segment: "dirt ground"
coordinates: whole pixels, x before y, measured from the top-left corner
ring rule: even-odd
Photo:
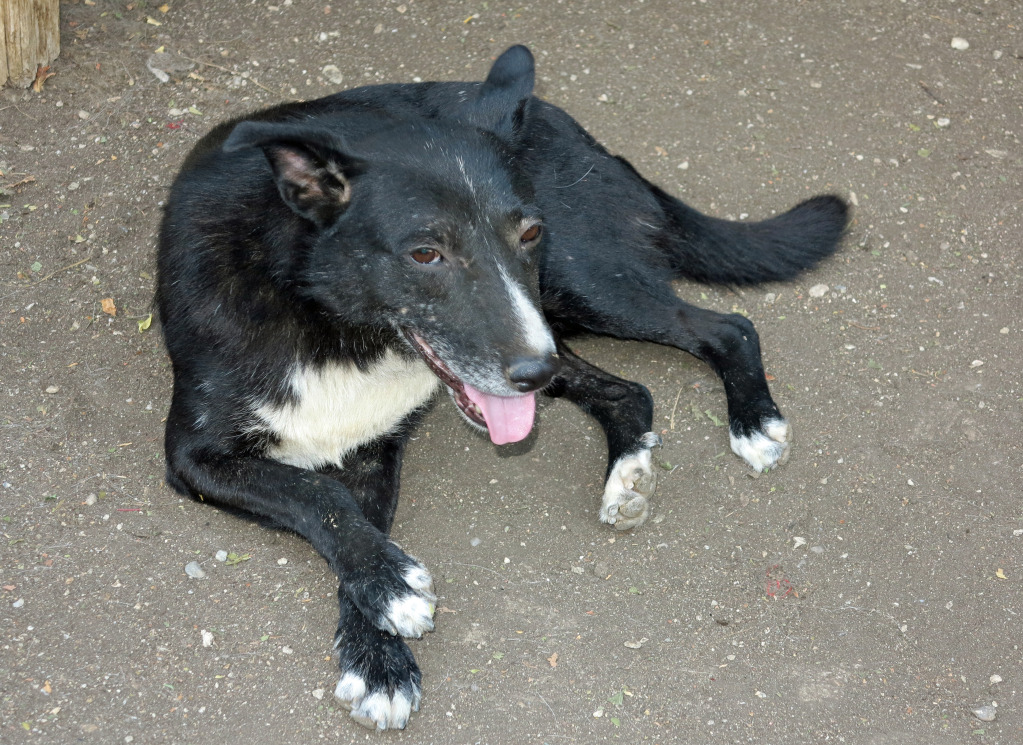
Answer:
[[[392,741],[414,743],[863,743],[902,745],[1023,742],[1023,511],[1021,258],[1023,21],[1013,0],[810,3],[731,0],[459,3],[420,0],[240,2],[85,0],[61,5],[62,54],[40,92],[0,92],[0,548],[0,740],[4,743],[268,743]],[[435,408],[410,449],[395,537],[434,571],[440,595],[437,630],[412,646],[424,672],[423,706],[403,733],[369,734],[333,703],[335,581],[306,543],[178,497],[163,484],[162,424],[172,381],[156,323],[144,330],[153,292],[155,234],[170,179],[192,143],[219,120],[265,105],[375,82],[482,78],[495,54],[520,41],[537,54],[539,94],[565,108],[650,178],[712,215],[759,218],[817,192],[838,192],[858,205],[842,253],[799,282],[739,292],[680,285],[681,294],[710,308],[747,312],[760,331],[775,396],[797,433],[789,465],[757,479],[729,450],[722,389],[706,366],[672,349],[593,338],[576,346],[590,361],[651,387],[664,443],[654,518],[635,533],[617,534],[596,522],[605,455],[600,429],[566,402],[545,404],[529,446],[499,450],[468,432],[446,398]],[[194,560],[207,576],[185,575]]]

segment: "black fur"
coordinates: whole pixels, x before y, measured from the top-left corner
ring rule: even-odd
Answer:
[[[468,419],[519,440],[529,428],[532,391],[565,397],[596,418],[606,433],[610,461],[601,520],[629,529],[646,519],[651,491],[652,401],[644,386],[609,375],[575,356],[563,341],[575,333],[594,333],[676,346],[708,362],[725,383],[733,448],[758,469],[785,462],[789,431],[767,389],[755,327],[744,317],[702,310],[677,299],[670,282],[678,277],[731,285],[790,279],[835,252],[846,224],[848,208],[837,196],[819,196],[764,222],[737,223],[704,216],[643,179],[628,162],[612,156],[562,110],[533,97],[533,58],[523,46],[501,55],[484,83],[429,83],[364,87],[306,103],[285,104],[218,126],[195,146],[173,186],[160,234],[158,304],[175,376],[166,436],[169,484],[183,493],[272,522],[305,536],[339,576],[340,623],[336,637],[342,674],[337,694],[359,722],[378,728],[402,727],[419,702],[421,673],[402,638],[432,630],[433,598],[425,568],[387,539],[398,498],[400,462],[407,437],[429,400],[436,372]]]

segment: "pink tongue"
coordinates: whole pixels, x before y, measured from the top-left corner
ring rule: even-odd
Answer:
[[[535,411],[535,394],[531,392],[527,395],[512,397],[495,396],[481,392],[466,384],[464,388],[467,397],[480,408],[488,428],[490,437],[494,444],[501,445],[522,440],[528,435],[533,426]]]

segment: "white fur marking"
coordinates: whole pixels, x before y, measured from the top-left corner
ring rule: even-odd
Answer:
[[[408,569],[403,575],[403,579],[411,588],[417,592],[425,592],[432,596],[432,592],[430,592],[433,582],[432,578],[428,570],[421,566],[415,566]]]
[[[386,611],[386,620],[393,628],[396,634],[408,638],[419,638],[425,633],[434,629],[433,615],[435,610],[435,604],[425,597],[417,594],[409,594],[391,600]]]
[[[334,693],[342,706],[350,710],[350,716],[359,723],[371,729],[383,730],[389,728],[401,729],[405,727],[412,711],[418,709],[420,693],[418,687],[413,685],[413,695],[411,699],[401,691],[395,691],[393,698],[389,698],[385,692],[377,690],[367,695],[368,690],[364,679],[355,673],[347,672],[341,677]]]
[[[382,692],[376,692],[367,696],[350,712],[350,716],[362,725],[372,729],[382,730],[390,728],[403,729],[406,725],[412,709],[412,702],[407,696],[397,691],[392,699]]]
[[[791,440],[791,427],[785,419],[773,418],[763,423],[762,430],[747,436],[737,436],[730,432],[730,442],[733,452],[741,457],[757,472],[783,464],[787,461]]]
[[[341,704],[351,710],[356,704],[360,702],[365,695],[367,690],[366,682],[362,677],[351,672],[346,672],[339,681],[336,687],[334,694]]]
[[[471,194],[476,198],[476,190],[473,181],[467,172],[464,159],[460,156],[456,156],[456,160],[460,172]]]
[[[520,285],[508,275],[502,265],[499,272],[507,288],[514,309],[520,323],[525,340],[536,355],[551,354],[555,351],[555,344],[550,330],[540,311],[530,300]]]
[[[263,403],[255,411],[258,418],[281,442],[269,450],[268,455],[276,460],[300,467],[312,469],[328,464],[340,465],[344,456],[358,446],[391,432],[408,414],[429,401],[441,383],[421,359],[409,360],[389,350],[383,358],[364,371],[353,364],[328,363],[321,366],[296,367],[288,384],[298,401],[280,406]]]
[[[636,453],[621,457],[615,464],[607,481],[599,517],[602,522],[613,525],[619,530],[627,530],[643,524],[649,515],[649,498],[656,487],[656,477],[651,466],[652,456],[650,448],[646,448]],[[642,444],[647,445],[648,437]]]

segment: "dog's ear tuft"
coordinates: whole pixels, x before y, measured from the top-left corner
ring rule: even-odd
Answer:
[[[477,97],[467,107],[465,118],[473,124],[496,134],[508,140],[513,140],[524,122],[527,103],[532,95],[535,82],[535,68],[533,55],[525,46],[517,45],[510,48],[497,58],[484,82],[480,87]]]
[[[226,152],[235,152],[250,148],[260,148],[270,164],[281,198],[293,211],[321,227],[328,225],[343,212],[351,198],[351,177],[362,171],[362,162],[346,152],[340,137],[325,129],[292,124],[246,121],[236,126],[221,148]]]
[[[535,83],[535,66],[534,57],[527,47],[519,44],[511,47],[499,56],[492,67],[484,84],[484,88],[500,89],[511,92],[518,99],[527,98],[532,94]]]

